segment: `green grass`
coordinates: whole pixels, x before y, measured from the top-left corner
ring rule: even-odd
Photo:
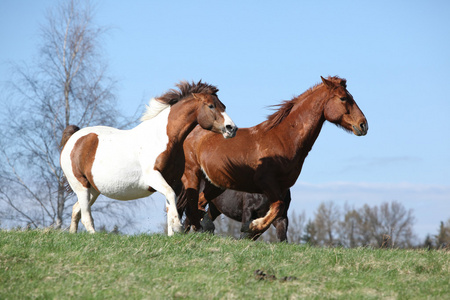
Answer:
[[[130,236],[107,234],[72,234],[54,231],[0,231],[0,299],[21,299],[25,298],[54,299],[80,298],[87,299],[172,299],[176,298],[197,299],[300,299],[450,299],[450,252],[421,250],[316,248],[303,245],[287,244],[269,244],[244,240],[235,240],[204,234],[177,235],[172,237],[160,235],[146,235]]]

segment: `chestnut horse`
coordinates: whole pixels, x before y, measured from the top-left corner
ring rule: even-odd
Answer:
[[[263,194],[249,193],[232,190],[225,190],[221,195],[211,200],[208,204],[208,209],[200,223],[204,231],[214,233],[215,227],[213,221],[222,214],[245,225],[255,219],[260,218],[265,216],[269,210],[270,206],[267,196]],[[284,199],[285,206],[282,216],[274,220],[272,224],[275,228],[278,241],[287,241],[288,219],[288,210],[291,199],[290,191],[289,188]],[[249,238],[255,241],[262,233],[254,235],[242,232],[241,238]],[[190,220],[185,220],[185,228],[190,225],[186,223]],[[200,209],[206,209],[202,206],[205,204],[199,204],[201,205]]]
[[[80,218],[87,231],[95,233],[90,207],[100,194],[119,200],[130,200],[148,196],[157,191],[163,194],[167,200],[168,235],[172,235],[174,231],[181,232],[182,228],[176,207],[176,198],[173,186],[180,181],[184,168],[183,141],[198,123],[203,128],[222,135],[227,139],[235,136],[237,128],[225,112],[225,107],[217,96],[218,88],[200,81],[197,83],[180,82],[177,86],[179,90],[171,90],[156,99],[152,99],[138,126],[130,130],[121,130],[110,127],[98,126],[80,129],[73,125],[66,128],[61,142],[62,150],[60,160],[63,171],[72,190],[76,193],[78,200],[73,207],[70,231],[76,232]]]
[[[199,196],[199,184],[202,176],[206,176],[205,188],[200,197],[200,203],[209,202],[218,196],[226,189],[265,194],[270,204],[269,210],[265,216],[252,221],[241,229],[253,237],[265,231],[275,219],[280,217],[285,209],[283,196],[296,181],[300,173],[305,159],[317,138],[325,121],[329,121],[358,136],[367,135],[368,123],[352,96],[347,90],[346,80],[338,77],[322,78],[322,82],[295,98],[280,105],[280,109],[273,114],[265,121],[253,127],[240,129],[234,139],[222,140],[208,132],[195,128],[185,141],[184,148],[186,156],[186,165],[182,180],[184,188],[177,206],[179,212],[186,211],[186,217],[196,230],[200,229],[201,212],[198,208]]]

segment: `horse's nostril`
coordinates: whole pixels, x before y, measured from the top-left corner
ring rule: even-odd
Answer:
[[[232,131],[233,130],[233,126],[229,125],[227,125],[225,126],[228,131]]]
[[[360,126],[361,129],[364,130],[366,129],[366,127],[365,123],[361,123]]]

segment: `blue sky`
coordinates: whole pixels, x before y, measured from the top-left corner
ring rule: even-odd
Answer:
[[[239,127],[249,127],[262,122],[271,111],[268,107],[299,94],[320,81],[320,76],[337,75],[348,79],[348,88],[368,119],[370,132],[364,138],[351,135],[328,123],[324,127],[304,166],[302,173],[293,189],[293,209],[298,212],[305,210],[310,218],[321,201],[333,201],[358,206],[396,200],[413,209],[417,220],[415,230],[421,238],[426,232],[436,234],[440,221],[450,219],[450,127],[449,123],[450,103],[448,89],[450,78],[450,1],[277,1],[195,1],[100,1],[97,8],[96,21],[99,25],[112,27],[110,33],[103,42],[104,55],[110,66],[109,74],[119,81],[116,93],[121,111],[130,115],[151,97],[159,95],[181,80],[202,80],[218,86],[220,99],[227,105],[227,112]],[[44,12],[57,1],[3,0],[0,4],[0,81],[7,81],[9,74],[7,62],[30,61],[38,55],[38,27],[44,20]],[[145,219],[145,226],[152,228],[163,219],[163,199],[153,196],[156,215]]]

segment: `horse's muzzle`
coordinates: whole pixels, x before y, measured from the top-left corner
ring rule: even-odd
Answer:
[[[368,130],[368,124],[367,122],[363,122],[359,124],[359,126],[352,125],[353,131],[355,135],[360,136],[365,136],[367,134]]]
[[[223,133],[223,137],[227,139],[229,138],[233,138],[235,136],[238,129],[238,127],[237,126],[227,125],[224,128]]]

